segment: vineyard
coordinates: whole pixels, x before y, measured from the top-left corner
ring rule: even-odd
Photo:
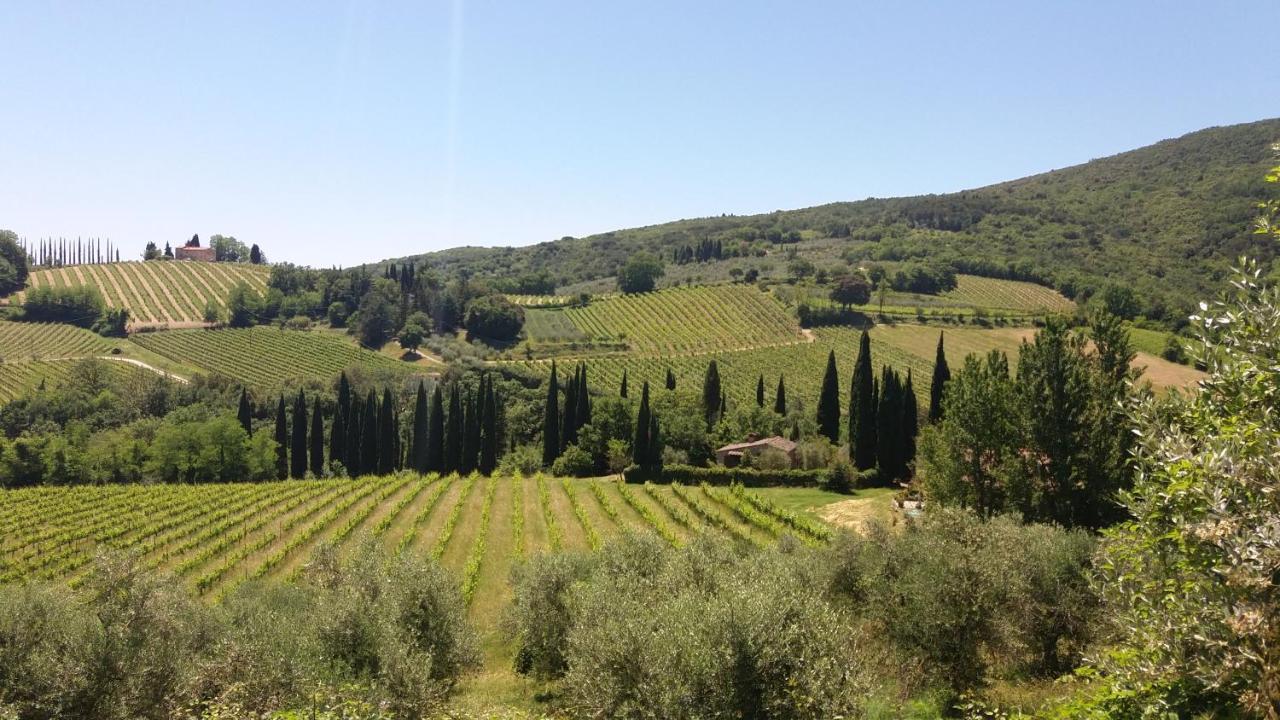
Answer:
[[[704,352],[802,341],[798,324],[786,308],[771,296],[750,285],[678,288],[634,295],[617,295],[595,300],[587,306],[562,310],[583,334],[596,339],[625,341],[633,352],[646,354]]]
[[[0,362],[8,363],[20,360],[36,360],[81,357],[105,354],[113,348],[112,343],[93,332],[69,325],[50,323],[32,323],[0,321]]]
[[[72,375],[76,367],[83,360],[75,359],[12,362],[0,362],[0,402],[8,402],[42,386],[51,388],[66,382]],[[95,366],[115,375],[125,373],[147,373],[147,371],[125,363],[109,362]]]
[[[957,288],[940,296],[947,301],[981,307],[1039,313],[1069,313],[1074,311],[1076,304],[1053,289],[1032,283],[967,275],[957,275]]]
[[[179,330],[139,333],[132,336],[132,342],[167,358],[212,374],[224,376],[259,387],[273,387],[292,378],[311,378],[330,379],[353,365],[396,372],[409,372],[409,367],[387,356],[360,348],[345,337],[331,333],[258,327],[249,329]]]
[[[510,569],[519,558],[553,549],[588,550],[625,531],[653,532],[675,546],[703,532],[717,532],[753,545],[763,545],[788,532],[809,545],[827,541],[830,531],[822,524],[778,507],[761,494],[736,488],[625,485],[613,480],[436,476],[403,475],[352,480],[190,485],[125,485],[50,487],[0,491],[0,583],[34,579],[80,582],[98,550],[133,551],[144,566],[175,575],[194,593],[215,600],[249,579],[296,579],[315,549],[325,543],[346,554],[364,537],[388,553],[414,553],[433,557],[457,574],[467,600],[482,617],[492,618],[509,593],[506,584]]]
[[[527,308],[547,308],[562,307],[570,304],[576,300],[575,296],[565,295],[533,295],[507,294],[505,297],[514,304]]]
[[[207,303],[211,300],[223,309],[230,289],[238,283],[244,282],[260,292],[264,291],[269,270],[265,266],[236,263],[212,263],[165,261],[150,261],[84,265],[38,270],[31,273],[29,284],[33,287],[87,285],[98,287],[108,307],[129,309],[131,322],[152,325],[202,322]],[[23,292],[11,299],[20,304]]]

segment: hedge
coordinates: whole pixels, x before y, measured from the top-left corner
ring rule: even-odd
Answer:
[[[700,467],[685,465],[674,465],[663,467],[659,473],[649,473],[634,465],[624,469],[623,475],[627,483],[641,483],[648,481],[659,483],[677,482],[694,485],[702,483],[727,486],[736,482],[748,487],[791,486],[796,487],[825,485],[828,473],[826,469],[810,470],[768,470],[752,468],[728,468],[720,466]]]

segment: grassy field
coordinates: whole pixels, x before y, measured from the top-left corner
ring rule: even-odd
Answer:
[[[269,269],[264,266],[239,263],[212,263],[163,261],[135,262],[83,265],[37,270],[31,273],[29,283],[31,287],[89,285],[99,288],[108,307],[129,309],[132,324],[147,326],[202,322],[205,306],[210,300],[224,309],[227,295],[235,283],[244,282],[259,291],[264,291]],[[24,293],[17,293],[10,300],[19,304]]]
[[[827,530],[815,523],[814,532],[795,529],[784,520],[789,510],[814,508],[829,498],[848,498],[802,489],[775,489],[737,494],[727,488],[627,485],[608,479],[441,477],[407,474],[377,479],[193,485],[70,486],[0,491],[0,583],[39,578],[79,584],[98,549],[135,551],[145,566],[175,575],[194,593],[214,602],[248,579],[288,580],[302,573],[313,550],[325,543],[347,554],[361,542],[373,542],[386,553],[406,552],[432,556],[455,574],[483,640],[485,669],[468,680],[464,701],[488,704],[529,704],[532,688],[510,670],[514,649],[500,628],[500,618],[511,597],[509,578],[513,565],[533,555],[557,549],[587,551],[625,532],[652,532],[678,546],[703,533],[720,533],[748,544],[768,544],[787,531],[814,545]]]
[[[385,355],[360,348],[349,339],[334,333],[257,327],[252,329],[178,330],[141,333],[131,336],[132,342],[155,353],[207,373],[220,375],[260,387],[271,387],[291,378],[313,377],[327,379],[354,365],[410,373],[412,367]]]

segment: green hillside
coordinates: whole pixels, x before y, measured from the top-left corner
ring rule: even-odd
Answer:
[[[1247,124],[1207,129],[1132,151],[1014,181],[958,193],[840,203],[760,215],[707,217],[549,242],[522,248],[456,248],[413,258],[440,268],[469,270],[474,276],[513,279],[531,272],[547,272],[561,289],[610,277],[628,254],[644,248],[668,260],[668,281],[727,279],[730,268],[755,269],[766,278],[787,272],[786,248],[822,267],[844,262],[931,260],[947,262],[967,273],[1034,280],[1063,290],[1068,297],[1090,293],[1115,282],[1134,289],[1142,313],[1155,318],[1175,318],[1220,287],[1231,262],[1242,253],[1269,260],[1275,253],[1272,242],[1249,232],[1258,201],[1275,189],[1260,181],[1272,159],[1270,145],[1280,139],[1280,118]],[[725,260],[676,266],[670,262],[673,250],[707,240],[722,242]],[[777,244],[789,238],[800,242]]]

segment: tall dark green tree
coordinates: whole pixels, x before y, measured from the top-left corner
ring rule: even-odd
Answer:
[[[902,396],[901,400],[903,424],[903,463],[909,465],[914,462],[917,448],[916,439],[919,432],[918,400],[914,390],[912,372],[910,368],[908,368],[905,384],[902,389]]]
[[[290,459],[290,476],[296,479],[305,478],[308,458],[307,429],[308,415],[304,392],[300,390],[293,406],[291,434]]]
[[[360,474],[368,475],[377,474],[380,453],[380,418],[378,400],[375,392],[371,389],[367,395],[362,413],[363,417],[360,461]]]
[[[713,426],[721,414],[722,396],[721,380],[716,361],[712,360],[708,365],[704,378],[703,395],[703,408],[708,427]]]
[[[340,375],[338,383],[337,404],[331,431],[330,460],[342,462],[346,467],[346,441],[351,412],[351,386],[344,370]]]
[[[569,445],[577,442],[577,411],[578,407],[576,394],[578,389],[578,381],[579,375],[578,370],[575,366],[573,377],[565,383],[564,405],[560,437],[560,447],[561,453]]]
[[[241,426],[245,431],[247,435],[252,435],[252,407],[247,393],[247,389],[242,388],[242,392],[239,403],[238,412],[238,419]]]
[[[665,385],[667,390],[676,390],[676,379],[674,373],[669,367],[666,371],[666,381]]]
[[[386,475],[395,471],[397,462],[397,435],[394,414],[394,401],[389,388],[384,388],[383,396],[378,409],[378,449],[376,465],[376,473],[380,475]]]
[[[466,475],[476,469],[481,441],[481,420],[480,415],[482,406],[481,395],[468,390],[464,399],[464,422],[462,454],[460,461],[460,472]]]
[[[429,451],[428,442],[429,406],[424,384],[421,380],[416,393],[409,466],[414,470],[423,473],[428,471],[428,457]]]
[[[850,453],[857,468],[863,470],[876,467],[876,410],[877,398],[872,366],[870,338],[864,329],[861,335],[858,355],[856,361],[851,386],[850,413]]]
[[[817,409],[817,414],[816,418],[819,432],[826,437],[834,444],[839,443],[841,413],[840,409],[838,373],[834,351],[830,351],[822,383]]]
[[[647,459],[645,468],[648,472],[656,474],[662,470],[662,456],[664,447],[658,415],[651,412],[649,424]]]
[[[787,409],[786,390],[784,376],[780,375],[775,395],[774,412],[780,415],[786,415]]]
[[[878,423],[877,434],[877,462],[882,480],[889,481],[899,479],[903,476],[904,464],[902,454],[903,419],[899,375],[887,365],[883,368],[880,386],[880,394],[876,417]]]
[[[483,402],[481,444],[478,466],[481,473],[488,475],[492,474],[496,468],[499,443],[497,432],[497,398],[492,378],[488,378],[485,387]]]
[[[756,391],[756,398],[757,406],[763,408],[765,404],[765,385],[763,375],[762,373],[758,379]]]
[[[317,398],[314,403],[311,421],[310,436],[310,447],[309,468],[314,478],[324,477],[324,450],[325,440],[323,415],[319,398]]]
[[[463,425],[462,394],[461,389],[456,383],[451,389],[449,395],[449,410],[445,425],[444,446],[444,472],[460,472],[463,436]]]
[[[543,465],[549,467],[559,455],[561,450],[560,433],[559,388],[556,363],[553,359],[550,378],[548,382],[548,389],[544,407],[543,438]],[[623,382],[623,396],[625,397],[626,374],[624,369]]]
[[[347,420],[346,436],[343,464],[347,471],[349,476],[356,477],[361,473],[361,448],[364,436],[363,421],[363,402],[357,398],[353,398]]]
[[[651,446],[651,413],[649,399],[648,384],[646,380],[642,386],[642,393],[635,426],[635,435],[632,446],[632,457],[633,463],[644,468],[648,466],[652,459]]]
[[[428,471],[443,472],[444,462],[445,412],[442,387],[438,382],[434,388],[431,396],[430,419],[428,426],[428,434],[427,467]]]
[[[276,442],[276,471],[277,479],[284,480],[289,477],[289,463],[288,459],[289,439],[287,427],[286,405],[282,394],[279,400],[276,417],[274,438]]]
[[[591,423],[591,403],[587,381],[587,367],[585,363],[580,363],[579,386],[576,393],[577,406],[576,419],[579,432],[582,427]]]
[[[627,370],[624,368],[620,385],[620,398],[627,398],[628,394],[628,389]]]
[[[928,410],[928,419],[930,423],[935,423],[943,419],[944,411],[943,401],[946,383],[950,380],[951,375],[945,354],[944,345],[944,333],[940,332],[938,340],[930,390],[930,402]]]

